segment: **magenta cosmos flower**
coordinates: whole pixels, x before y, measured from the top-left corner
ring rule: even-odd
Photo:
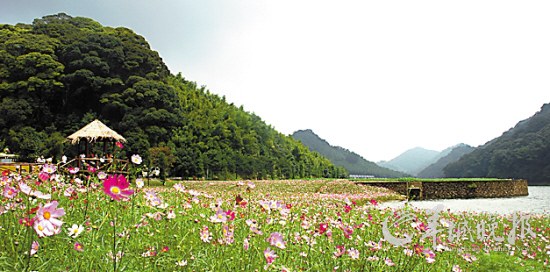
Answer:
[[[40,237],[51,236],[57,234],[61,231],[61,225],[64,223],[58,219],[58,218],[66,214],[63,208],[57,208],[59,202],[53,201],[43,206],[39,203],[39,208],[37,211],[36,217],[34,219],[34,228],[37,233]]]
[[[128,189],[129,185],[128,181],[124,175],[111,175],[103,181],[103,189],[105,193],[113,199],[117,201],[128,198],[135,191]]]

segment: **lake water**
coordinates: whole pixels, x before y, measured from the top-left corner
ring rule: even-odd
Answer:
[[[494,213],[503,214],[519,212],[537,214],[545,214],[550,215],[550,186],[528,186],[529,196],[506,198],[493,198],[471,199],[450,199],[432,200],[412,201],[408,202],[411,206],[423,209],[432,209],[441,203],[445,209],[449,209],[453,212],[469,211]],[[404,206],[405,202],[391,202],[381,203],[382,207],[389,207],[396,208]]]

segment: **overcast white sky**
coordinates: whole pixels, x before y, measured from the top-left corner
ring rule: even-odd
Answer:
[[[89,17],[106,26],[122,26],[130,28],[147,39],[154,50],[158,51],[174,75],[180,71],[185,78],[206,86],[213,92],[257,115],[285,135],[300,129],[310,129],[333,145],[345,147],[372,161],[389,160],[407,149],[419,146],[438,151],[461,142],[477,146],[499,136],[518,122],[531,116],[550,100],[550,1],[461,0],[404,1],[236,0],[165,0],[159,1],[147,0],[1,0],[0,23],[31,23],[34,18],[64,12],[72,16]]]

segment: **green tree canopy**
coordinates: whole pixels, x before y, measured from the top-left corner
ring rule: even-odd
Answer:
[[[335,166],[319,154],[311,152],[299,142],[278,132],[255,115],[226,102],[225,98],[214,94],[179,75],[171,75],[158,53],[152,50],[146,40],[129,29],[105,27],[89,18],[74,17],[61,13],[34,20],[33,24],[0,25],[0,138],[3,144],[29,161],[39,155],[59,157],[71,150],[63,142],[63,138],[96,118],[123,135],[128,141],[124,150],[128,154],[141,154],[146,163],[159,163],[166,159],[170,174],[183,177],[234,178],[274,178],[333,177],[347,175],[346,171]]]

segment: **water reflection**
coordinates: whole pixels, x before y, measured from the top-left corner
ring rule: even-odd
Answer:
[[[449,199],[433,200],[411,201],[408,203],[416,208],[427,209],[432,209],[440,204],[454,212],[468,211],[481,212],[485,212],[503,214],[513,213],[517,212],[539,214],[550,214],[550,186],[529,186],[529,196],[506,198],[494,198],[472,199]],[[396,208],[404,206],[406,202],[388,202],[381,204],[383,207],[389,207]]]

